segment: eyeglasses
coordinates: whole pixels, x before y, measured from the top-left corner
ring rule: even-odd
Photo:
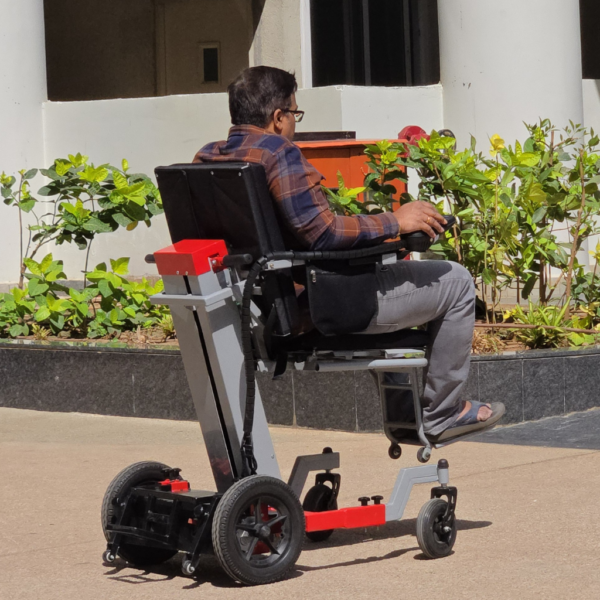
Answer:
[[[294,115],[295,122],[297,123],[301,122],[305,113],[306,112],[301,110],[281,109],[283,113],[284,112],[290,113]]]

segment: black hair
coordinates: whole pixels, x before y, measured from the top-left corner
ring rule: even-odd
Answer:
[[[291,108],[291,96],[298,90],[295,75],[281,69],[267,66],[258,66],[245,69],[228,87],[230,115],[233,125],[240,125],[246,124],[264,128],[268,125],[277,109]]]

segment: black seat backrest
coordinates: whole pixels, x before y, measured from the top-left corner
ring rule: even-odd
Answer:
[[[168,226],[173,243],[186,239],[224,239],[231,254],[250,254],[256,259],[269,253],[285,251],[284,237],[289,240],[289,234],[280,228],[262,165],[238,162],[222,162],[218,163],[184,164],[156,168],[155,172],[163,203]],[[277,334],[286,335],[295,331],[299,323],[297,303],[290,269],[264,274],[263,293],[268,304],[275,307],[278,325],[274,328]]]
[[[228,162],[178,165],[157,168],[155,172],[162,197],[169,230],[174,243],[184,239],[225,239],[232,254],[250,253],[255,259],[268,253],[286,250],[267,185],[264,169],[261,165],[248,163]]]

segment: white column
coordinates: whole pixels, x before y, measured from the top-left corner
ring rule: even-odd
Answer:
[[[305,80],[309,75],[309,64],[303,71],[303,63],[308,60],[307,48],[303,52],[302,45],[306,37],[309,25],[306,2],[302,0],[265,0],[259,22],[250,51],[249,62],[250,66],[266,65],[294,72],[300,88],[307,87]]]
[[[569,120],[583,124],[582,76],[579,10],[579,0],[439,0],[441,76],[444,93],[444,125],[455,132],[460,146],[468,145],[470,133],[477,138],[479,148],[487,152],[489,136],[497,133],[509,143],[526,138],[523,122],[532,123],[541,118],[550,118],[557,127],[564,127]]]
[[[36,167],[45,167],[44,162],[42,104],[47,98],[43,0],[0,0],[0,13],[1,17],[0,40],[2,63],[0,70],[0,172],[4,171],[8,174],[13,174],[20,169]],[[18,280],[19,266],[17,211],[0,203],[0,283]]]

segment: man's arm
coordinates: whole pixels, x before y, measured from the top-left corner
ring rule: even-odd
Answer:
[[[269,187],[282,218],[302,245],[314,250],[334,250],[373,245],[395,237],[399,234],[399,222],[392,212],[373,215],[338,216],[332,213],[325,195],[321,189],[322,176],[303,156],[298,147],[292,144],[287,144],[269,158],[266,168]]]

